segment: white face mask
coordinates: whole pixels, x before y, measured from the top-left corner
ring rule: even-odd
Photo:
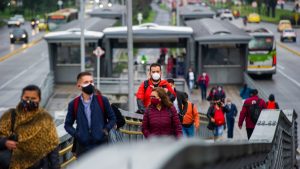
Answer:
[[[203,76],[206,76],[206,73],[203,73]]]
[[[152,75],[152,79],[156,81],[160,79],[160,74],[158,73],[153,73]]]

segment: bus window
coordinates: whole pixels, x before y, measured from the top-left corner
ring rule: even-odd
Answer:
[[[273,49],[273,38],[271,37],[256,37],[254,38],[250,41],[248,46],[250,51],[263,50],[267,50],[269,51]]]

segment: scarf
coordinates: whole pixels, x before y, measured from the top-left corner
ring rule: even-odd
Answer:
[[[31,167],[42,159],[55,149],[58,145],[59,141],[55,125],[51,116],[43,109],[39,108],[38,110],[29,112],[25,112],[18,106],[16,110],[15,132],[18,136],[18,143],[17,148],[13,151],[11,160],[10,165],[10,169],[25,169]],[[11,135],[11,115],[12,109],[4,113],[0,120],[0,137],[7,137]]]

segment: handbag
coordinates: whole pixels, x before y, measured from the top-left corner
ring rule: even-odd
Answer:
[[[10,161],[11,161],[12,151],[7,149],[5,149],[0,151],[0,169],[9,169]],[[11,130],[12,134],[13,135],[9,136],[8,140],[12,140],[17,141],[17,138],[15,134],[14,133],[14,129],[16,113],[14,108],[11,113]]]

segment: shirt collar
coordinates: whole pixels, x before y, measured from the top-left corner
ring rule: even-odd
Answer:
[[[88,100],[89,103],[92,99],[94,95],[95,94],[91,94],[89,98],[89,102]],[[83,95],[81,95],[80,98],[82,102],[84,102]]]

